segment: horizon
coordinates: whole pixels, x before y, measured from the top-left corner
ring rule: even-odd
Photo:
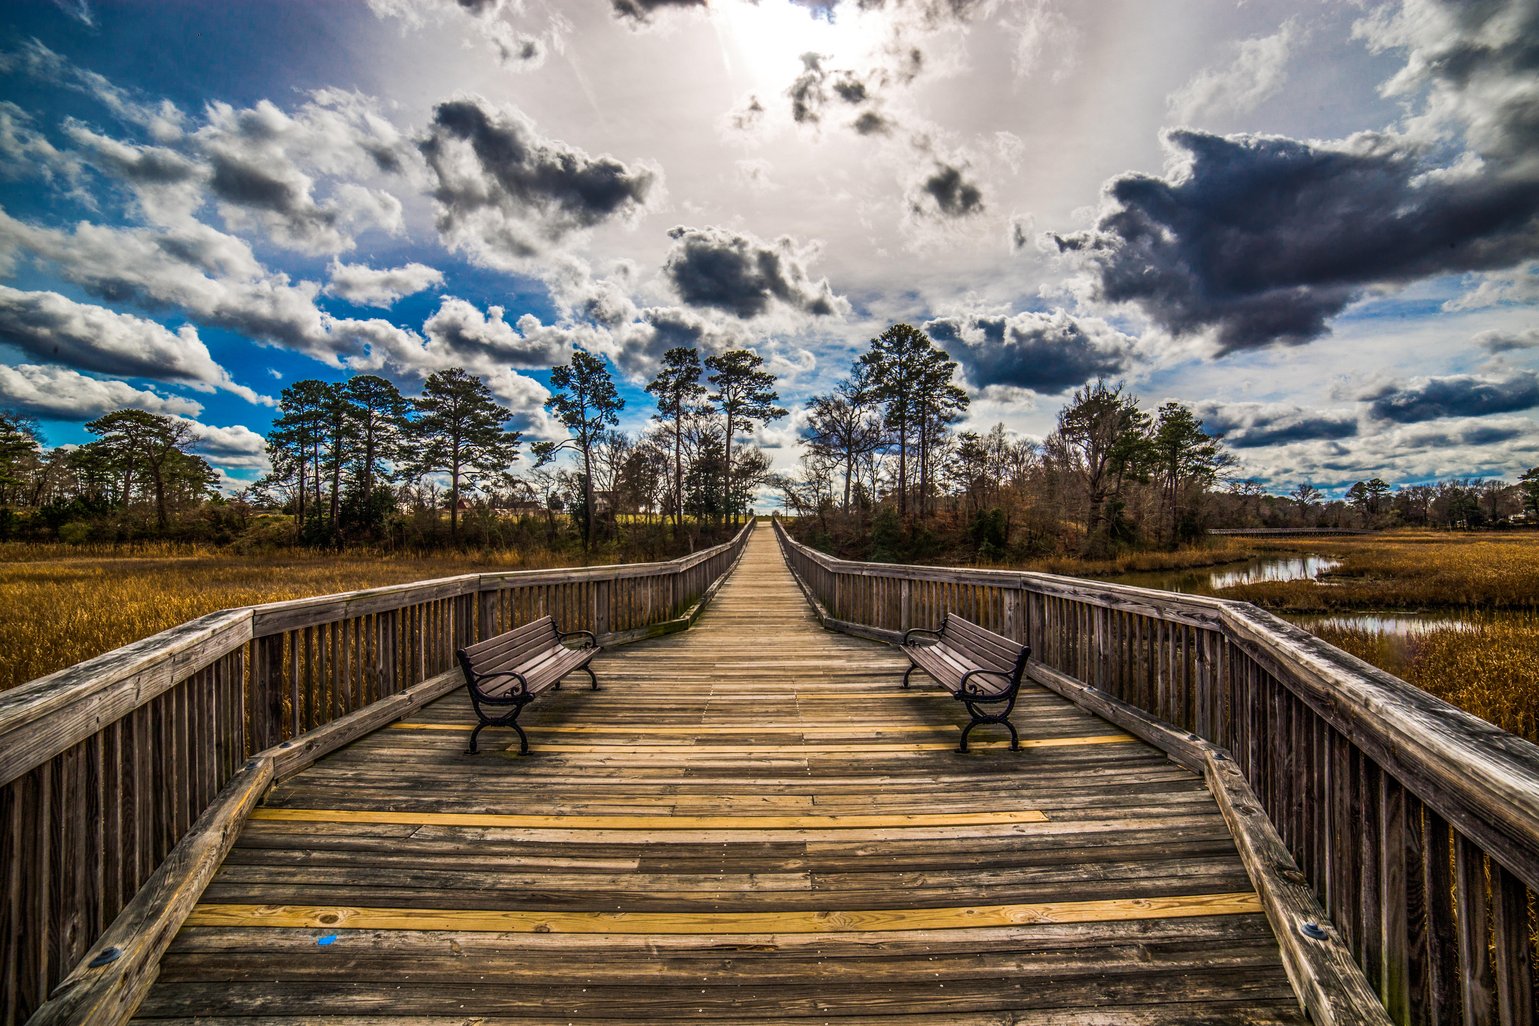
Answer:
[[[84,422],[120,406],[188,417],[203,429],[198,451],[236,488],[262,475],[273,399],[294,380],[379,372],[413,395],[430,372],[455,365],[486,377],[529,441],[565,436],[543,408],[551,369],[578,345],[607,359],[627,404],[620,427],[642,429],[653,405],[641,389],[670,345],[756,349],[776,374],[787,417],[751,435],[782,472],[795,465],[804,402],[840,379],[868,340],[896,321],[923,327],[959,363],[974,405],[959,429],[1008,429],[1040,440],[1073,390],[1101,378],[1122,382],[1151,410],[1166,400],[1188,404],[1240,457],[1236,473],[1280,494],[1306,482],[1333,496],[1373,476],[1402,486],[1452,478],[1515,478],[1539,458],[1539,84],[1526,45],[1539,31],[1539,4],[1518,0],[1467,10],[1433,0],[1358,5],[1273,3],[1081,6],[958,0],[803,0],[371,1],[366,5],[129,5],[39,0],[14,6],[0,55],[0,407],[38,418],[49,445],[85,442]]]

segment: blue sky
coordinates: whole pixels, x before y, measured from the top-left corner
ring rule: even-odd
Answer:
[[[1104,375],[1146,399],[1188,402],[1235,447],[1245,472],[1281,491],[1306,481],[1332,490],[1373,474],[1398,483],[1457,475],[1512,476],[1539,462],[1539,65],[1539,2],[1284,2],[993,0],[379,0],[354,3],[11,3],[0,37],[0,405],[38,418],[51,444],[85,441],[84,421],[125,405],[196,420],[204,453],[235,485],[261,475],[273,399],[294,379],[380,372],[412,394],[433,370],[458,365],[485,376],[531,439],[558,432],[543,410],[549,367],[578,345],[606,356],[621,379],[633,430],[652,412],[642,387],[669,345],[759,349],[792,408],[838,381],[867,339],[900,319],[922,325],[956,357],[975,396],[970,422],[1041,437],[1073,388]],[[757,433],[779,468],[795,465],[799,414]]]

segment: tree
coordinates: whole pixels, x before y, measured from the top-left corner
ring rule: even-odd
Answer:
[[[18,414],[0,412],[0,507],[19,503],[28,490],[28,486],[41,466],[42,450],[36,424]]]
[[[512,413],[497,401],[481,378],[456,367],[436,372],[426,379],[422,395],[411,403],[416,415],[413,433],[419,447],[412,466],[419,474],[437,471],[448,473],[450,480],[451,540],[458,542],[458,511],[462,480],[469,476],[472,485],[476,474],[503,470],[518,458],[519,432],[504,428]]]
[[[700,413],[707,389],[699,383],[702,369],[697,349],[689,347],[674,347],[664,353],[661,369],[645,389],[655,397],[658,412],[653,419],[672,426],[673,442],[673,501],[676,530],[681,529],[683,520],[683,480],[684,476],[683,439],[685,420]]]
[[[1184,490],[1192,487],[1205,488],[1213,484],[1221,470],[1233,463],[1233,458],[1222,450],[1218,442],[1203,431],[1201,422],[1190,410],[1178,403],[1170,402],[1160,407],[1150,442],[1152,459],[1160,478],[1169,514],[1169,542],[1173,547],[1184,533],[1181,529],[1180,498]]]
[[[946,352],[932,345],[921,357],[916,375],[914,401],[918,424],[919,511],[921,519],[927,515],[931,489],[932,452],[938,445],[948,425],[954,422],[970,404],[969,395],[952,381],[959,366]]]
[[[618,424],[618,414],[625,402],[618,394],[604,360],[577,348],[568,365],[552,368],[551,386],[557,390],[545,404],[545,408],[555,414],[572,435],[561,443],[537,443],[538,466],[547,463],[562,449],[576,448],[583,460],[584,546],[589,548],[593,542],[595,509],[592,460],[594,448],[605,428]]]
[[[1376,477],[1366,482],[1360,481],[1353,484],[1346,494],[1347,501],[1357,509],[1367,522],[1371,523],[1382,511],[1384,498],[1390,491],[1390,486],[1380,478]]]
[[[1139,408],[1135,397],[1123,394],[1121,384],[1111,389],[1100,379],[1092,386],[1080,387],[1058,417],[1057,427],[1044,446],[1081,479],[1087,502],[1085,555],[1103,555],[1110,541],[1106,511],[1109,496],[1120,499],[1120,487],[1129,470],[1135,471],[1141,456],[1146,453],[1148,418]]]
[[[377,481],[391,479],[384,465],[400,460],[402,440],[408,427],[409,404],[392,382],[375,375],[359,375],[348,380],[343,391],[355,444],[352,452],[354,484],[365,506],[370,504]]]
[[[1524,509],[1530,518],[1539,518],[1539,465],[1528,470],[1519,477],[1519,485],[1523,498]]]
[[[295,480],[296,535],[303,535],[312,508],[310,504],[313,489],[315,505],[319,505],[320,456],[327,423],[326,412],[332,390],[326,383],[315,379],[304,379],[283,389],[278,402],[279,415],[267,437],[267,449],[275,481]]]
[[[875,403],[865,366],[857,364],[849,377],[839,383],[831,393],[813,396],[807,403],[808,417],[805,440],[812,451],[839,465],[843,480],[842,508],[848,512],[851,502],[852,482],[862,461],[877,451],[883,443],[881,424],[875,413]]]
[[[774,405],[779,397],[774,389],[775,377],[762,369],[763,359],[751,350],[738,349],[711,356],[705,360],[706,367],[712,371],[708,379],[716,389],[708,398],[725,418],[723,502],[724,510],[735,518],[737,510],[733,503],[733,465],[732,446],[736,431],[752,431],[757,422],[768,422],[788,415],[788,411]]]
[[[169,416],[153,414],[142,410],[125,409],[109,413],[87,424],[86,429],[98,435],[105,450],[122,469],[125,505],[129,499],[129,488],[135,472],[141,471],[149,476],[154,496],[158,529],[165,531],[169,525],[167,490],[168,464],[177,456],[185,456],[184,450],[196,437],[191,422]]]
[[[917,393],[920,373],[933,343],[925,333],[904,322],[891,326],[870,342],[870,349],[859,358],[869,377],[872,393],[884,408],[884,420],[898,446],[897,488],[900,518],[907,515],[908,467],[909,442],[920,413]]]

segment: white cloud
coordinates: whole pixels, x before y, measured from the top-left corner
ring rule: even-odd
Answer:
[[[132,408],[158,414],[196,416],[203,409],[197,401],[177,396],[163,396],[151,391],[136,388],[122,381],[97,379],[63,367],[22,364],[15,366],[0,365],[0,407],[35,416],[75,421],[90,420],[117,409]]]
[[[1286,82],[1288,62],[1306,34],[1297,19],[1288,19],[1276,32],[1266,36],[1247,39],[1237,45],[1235,59],[1226,67],[1205,69],[1166,99],[1171,116],[1181,125],[1215,117],[1248,113],[1278,93]]]
[[[74,301],[54,292],[25,292],[0,285],[0,340],[38,357],[100,372],[184,383],[203,391],[224,390],[252,402],[272,404],[270,400],[233,381],[227,371],[216,363],[192,326],[184,326],[173,333],[157,322]]]
[[[338,296],[356,305],[387,308],[403,297],[441,285],[444,279],[442,272],[425,264],[413,262],[398,267],[377,269],[361,264],[344,264],[334,261],[328,269],[329,280],[324,290],[326,294]]]

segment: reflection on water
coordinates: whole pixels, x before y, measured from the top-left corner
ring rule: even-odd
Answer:
[[[1437,629],[1475,630],[1474,616],[1462,616],[1444,612],[1427,614],[1399,612],[1355,612],[1324,615],[1294,615],[1289,618],[1306,629],[1316,633],[1323,629],[1361,630],[1378,634],[1387,634],[1406,637]],[[1493,617],[1488,614],[1485,619],[1489,620]],[[1514,614],[1513,619],[1522,615]]]
[[[1190,594],[1212,595],[1221,589],[1238,585],[1269,581],[1312,580],[1340,565],[1340,561],[1317,555],[1266,558],[1215,567],[1178,571],[1145,572],[1121,575],[1111,579],[1118,583]]]
[[[1310,555],[1305,557],[1267,559],[1256,561],[1240,569],[1223,572],[1210,572],[1207,586],[1214,590],[1245,584],[1274,581],[1315,580],[1322,574],[1341,565],[1340,561],[1320,556]]]

